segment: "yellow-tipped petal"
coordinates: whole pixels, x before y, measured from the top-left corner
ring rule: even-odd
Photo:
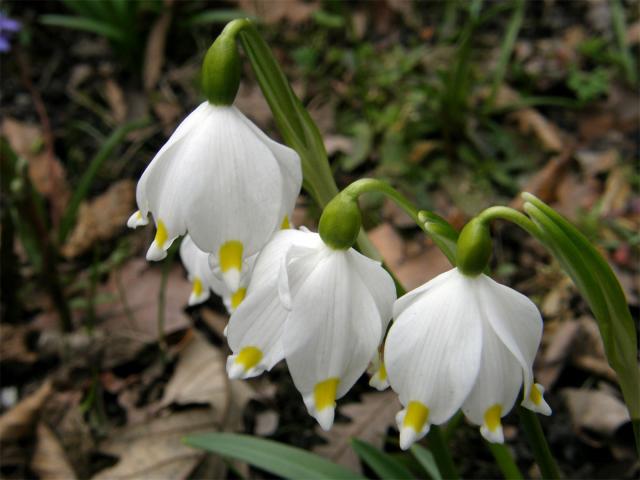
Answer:
[[[137,220],[141,220],[143,219],[142,214],[140,210],[139,210],[135,212],[135,217]]]
[[[154,241],[159,248],[162,248],[164,244],[168,239],[168,233],[165,225],[163,221],[159,219],[157,221],[157,229]]]
[[[328,407],[334,407],[336,398],[337,388],[339,382],[339,378],[333,377],[317,384],[314,389],[314,407],[317,412]]]
[[[539,406],[542,400],[542,395],[540,391],[535,384],[531,386],[529,397],[531,401],[532,401],[534,405]]]
[[[429,408],[421,402],[415,401],[410,401],[406,409],[406,411],[402,425],[404,427],[411,427],[415,432],[420,433],[423,429],[428,420],[429,414]]]
[[[288,229],[290,228],[290,224],[288,216],[285,216],[281,224],[280,229],[283,230]]]
[[[203,287],[201,279],[199,277],[195,277],[193,281],[193,285],[192,292],[195,297],[199,297],[202,295],[203,291]]]
[[[221,271],[226,272],[232,269],[241,270],[242,262],[243,244],[239,241],[232,240],[225,243],[219,248],[219,262]]]
[[[252,346],[248,346],[241,349],[235,360],[236,364],[242,365],[245,371],[247,371],[256,366],[263,357],[263,353],[259,348]]]
[[[236,292],[231,295],[230,303],[231,305],[231,309],[234,310],[239,306],[244,299],[246,294],[246,288],[242,287],[244,288],[239,288]]]
[[[381,381],[386,381],[387,379],[387,373],[386,368],[384,362],[381,361],[379,369],[377,373],[378,376]]]
[[[484,424],[489,431],[494,432],[498,430],[501,426],[501,412],[502,408],[500,404],[496,404],[486,410],[484,416]]]

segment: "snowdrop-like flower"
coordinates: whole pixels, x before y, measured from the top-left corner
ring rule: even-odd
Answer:
[[[399,299],[394,305],[394,321],[386,339],[384,357],[391,387],[398,393],[404,409],[397,416],[401,448],[405,449],[428,432],[430,424],[444,424],[460,407],[471,422],[481,426],[480,431],[488,441],[503,443],[501,418],[510,411],[524,382],[524,406],[540,413],[551,414],[550,409],[542,397],[542,386],[533,383],[532,365],[542,335],[542,319],[537,308],[527,297],[494,281],[485,275],[468,276],[453,268]]]
[[[243,260],[258,252],[285,220],[285,216],[292,211],[301,186],[302,177],[299,157],[295,151],[271,140],[234,106],[217,106],[205,101],[184,120],[156,155],[139,180],[136,195],[139,210],[129,218],[128,225],[134,228],[148,223],[148,214],[152,213],[157,229],[155,238],[147,253],[147,260],[162,260],[175,238],[188,232],[199,249],[214,255],[227,285],[231,291],[237,291],[240,285]]]
[[[230,291],[226,284],[219,278],[215,275],[216,265],[210,265],[210,255],[197,247],[188,234],[182,240],[180,247],[180,256],[183,264],[188,274],[189,281],[192,282],[192,290],[187,305],[192,306],[205,302],[210,296],[211,291],[223,298],[227,310],[231,313],[237,308],[244,299],[252,263],[256,257],[251,257],[247,260],[248,266],[243,269],[245,273],[241,279],[239,288],[234,292]]]
[[[231,378],[244,378],[257,375],[285,357],[295,385],[300,392],[309,411],[325,430],[330,428],[334,419],[335,400],[345,394],[365,370],[376,350],[390,318],[395,292],[393,280],[380,264],[351,249],[333,249],[325,245],[318,234],[305,231],[286,230],[278,233],[260,254],[256,262],[246,299],[232,315],[227,332],[229,344],[234,354],[228,358],[227,369]]]

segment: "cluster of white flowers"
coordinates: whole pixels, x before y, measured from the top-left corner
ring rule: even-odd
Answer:
[[[175,238],[185,234],[179,251],[194,288],[188,303],[192,305],[205,301],[212,291],[223,297],[231,315],[226,333],[231,352],[226,364],[230,378],[255,377],[285,358],[294,382],[310,412],[324,429],[332,427],[336,400],[346,394],[371,363],[374,371],[369,384],[380,390],[392,385],[404,407],[397,417],[401,447],[405,449],[428,432],[430,425],[445,423],[460,408],[491,442],[503,442],[501,418],[509,412],[523,389],[523,406],[547,415],[551,411],[542,397],[542,387],[533,381],[532,365],[542,334],[542,320],[536,306],[524,296],[482,275],[468,276],[454,268],[397,300],[394,281],[379,263],[350,248],[338,249],[328,246],[317,233],[287,228],[302,181],[299,156],[291,149],[272,141],[233,106],[214,106],[205,102],[186,118],[148,166],[137,186],[138,211],[129,218],[128,226],[147,225],[150,212],[158,230],[146,256],[150,260],[161,260]],[[384,338],[392,316],[395,320]]]

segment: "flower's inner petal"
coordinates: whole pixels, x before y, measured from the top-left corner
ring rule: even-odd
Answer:
[[[158,261],[164,259],[167,255],[167,251],[175,238],[170,236],[164,221],[158,218],[156,225],[157,228],[155,237],[147,252],[146,257],[148,261]]]

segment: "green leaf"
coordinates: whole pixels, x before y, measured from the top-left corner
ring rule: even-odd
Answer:
[[[379,450],[370,444],[354,437],[351,441],[352,448],[361,460],[367,465],[383,480],[390,479],[410,479],[415,477],[401,464],[389,455]]]
[[[254,18],[241,10],[231,9],[219,9],[217,10],[209,10],[195,14],[180,23],[181,26],[190,26],[226,23],[238,18],[249,18],[254,19]]]
[[[251,465],[287,479],[351,479],[362,478],[357,474],[312,453],[276,442],[246,435],[226,433],[209,433],[188,436],[183,440],[187,445],[246,462]]]
[[[411,452],[432,480],[442,480],[442,477],[438,468],[437,464],[433,455],[430,451],[416,443],[411,446]]]
[[[608,361],[617,374],[622,391],[632,419],[636,424],[640,418],[640,372],[637,362],[636,328],[630,313],[623,290],[610,266],[589,240],[564,218],[547,205],[532,195],[524,193],[525,210],[540,229],[541,233],[540,240],[546,244],[572,279],[588,303],[598,323]]]
[[[148,125],[148,120],[138,120],[124,125],[115,130],[109,137],[95,156],[91,161],[75,190],[61,220],[58,234],[58,238],[60,245],[64,242],[75,222],[77,213],[81,203],[85,199],[94,180],[101,168],[112,152],[123,140],[126,135],[130,132]]]
[[[69,28],[86,31],[106,37],[117,42],[126,42],[127,38],[126,32],[115,27],[107,23],[89,18],[75,17],[63,15],[55,15],[41,15],[39,18],[40,23],[47,25]]]

